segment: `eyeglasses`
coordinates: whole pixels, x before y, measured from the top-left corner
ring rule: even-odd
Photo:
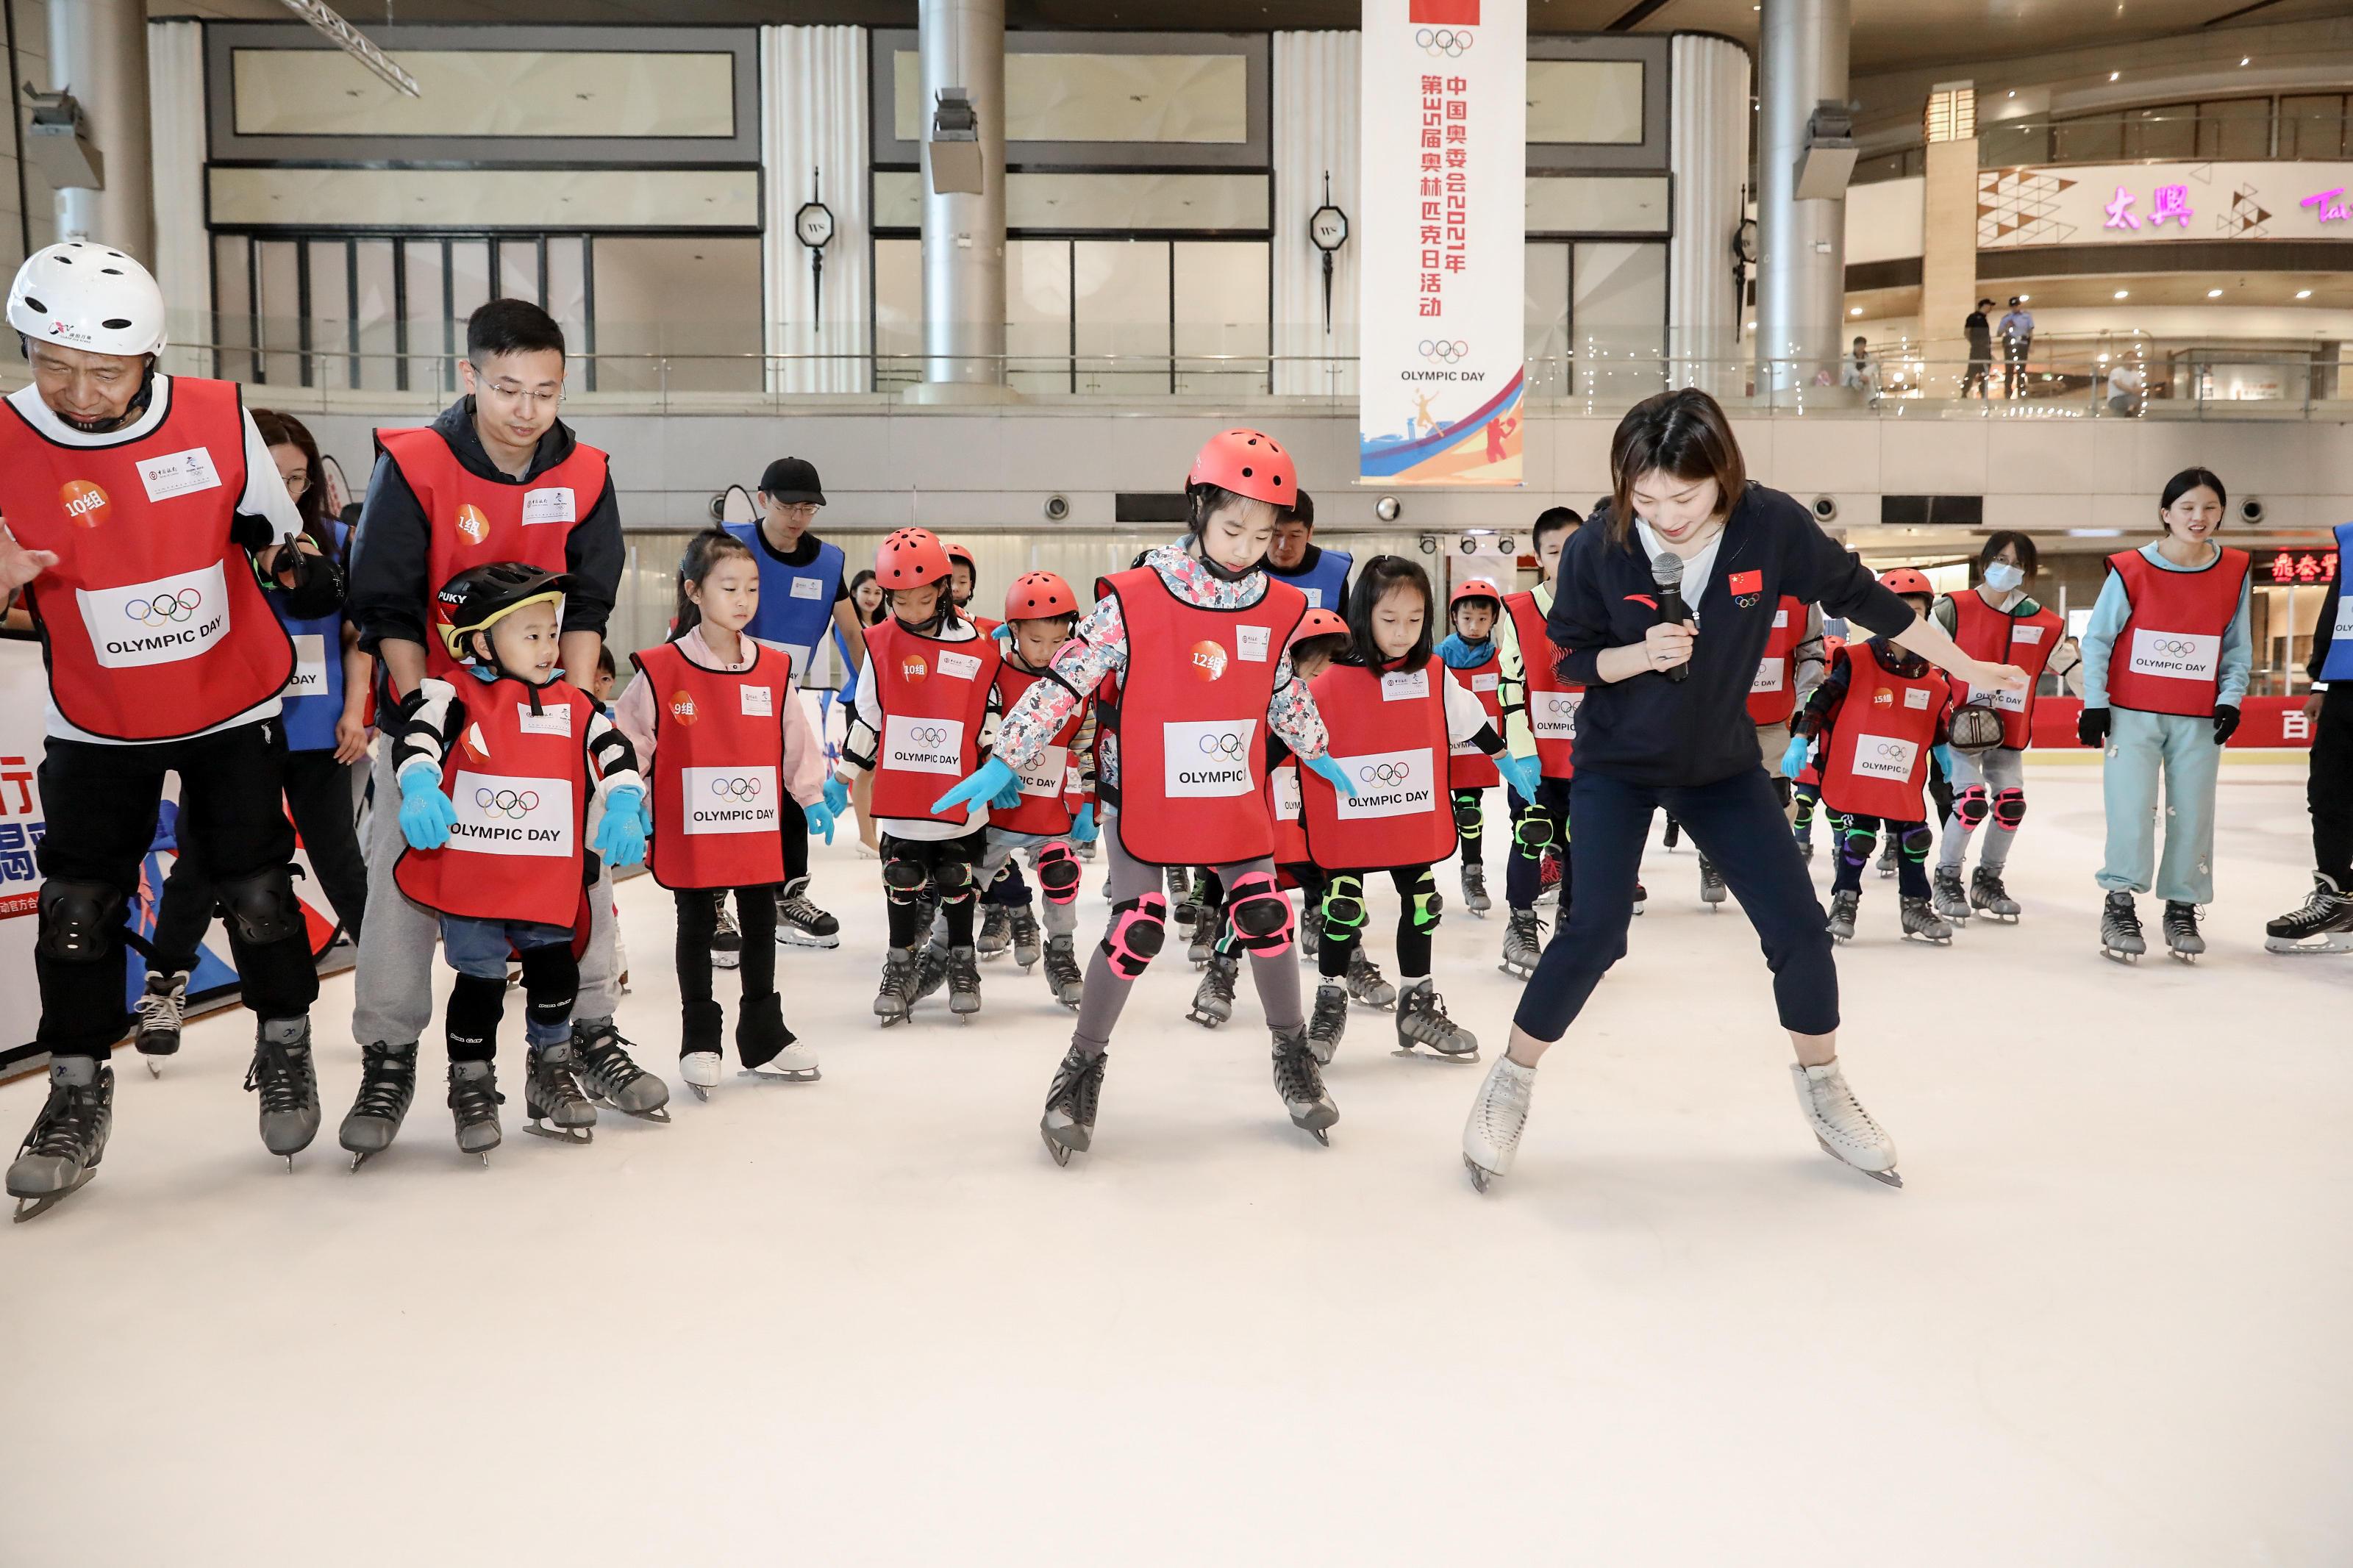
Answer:
[[[298,500],[309,487],[311,481],[307,468],[281,474],[281,481],[290,496]]]
[[[521,404],[527,407],[544,403],[552,406],[560,405],[565,400],[565,391],[560,384],[553,387],[527,388],[516,383],[480,381],[478,385],[481,391],[492,394],[504,402]]]

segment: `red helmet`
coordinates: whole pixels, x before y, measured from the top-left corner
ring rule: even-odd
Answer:
[[[1492,599],[1500,606],[1503,597],[1502,592],[1491,580],[1476,577],[1464,580],[1455,587],[1450,598],[1450,607],[1469,599]]]
[[[1321,608],[1310,608],[1288,638],[1285,649],[1309,638],[1334,634],[1346,638],[1350,634],[1346,622],[1336,612]]]
[[[1299,491],[1293,458],[1270,437],[1252,429],[1230,429],[1213,437],[1198,452],[1187,479],[1187,486],[1210,485],[1286,510],[1292,507]]]
[[[1899,568],[1884,573],[1880,579],[1881,585],[1900,596],[1915,595],[1936,598],[1936,591],[1926,576],[1915,569]]]
[[[903,589],[946,579],[950,574],[949,555],[935,535],[925,529],[911,528],[895,531],[887,537],[877,551],[875,574],[885,590]]]
[[[961,562],[977,576],[977,565],[976,558],[968,547],[957,542],[949,542],[944,544],[945,554],[951,563]]]
[[[1005,618],[1008,622],[1029,619],[1043,619],[1077,614],[1079,607],[1073,592],[1064,578],[1049,571],[1031,571],[1018,577],[1009,587],[1005,602]]]

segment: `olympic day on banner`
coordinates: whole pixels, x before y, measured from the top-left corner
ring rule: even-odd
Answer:
[[[1366,0],[1363,9],[1361,100],[1360,478],[1393,485],[1518,486],[1523,483],[1525,164],[1526,0]]]

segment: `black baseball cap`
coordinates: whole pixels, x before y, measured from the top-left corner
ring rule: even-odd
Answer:
[[[762,493],[777,501],[786,503],[808,502],[822,506],[826,503],[818,474],[813,464],[797,457],[784,457],[773,460],[765,469],[758,488]]]

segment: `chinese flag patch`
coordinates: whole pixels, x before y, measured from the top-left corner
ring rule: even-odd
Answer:
[[[1728,592],[1733,595],[1754,595],[1761,592],[1761,571],[1751,570],[1730,574],[1727,580]]]
[[[1480,0],[1409,0],[1409,23],[1419,25],[1458,26],[1479,26]]]

